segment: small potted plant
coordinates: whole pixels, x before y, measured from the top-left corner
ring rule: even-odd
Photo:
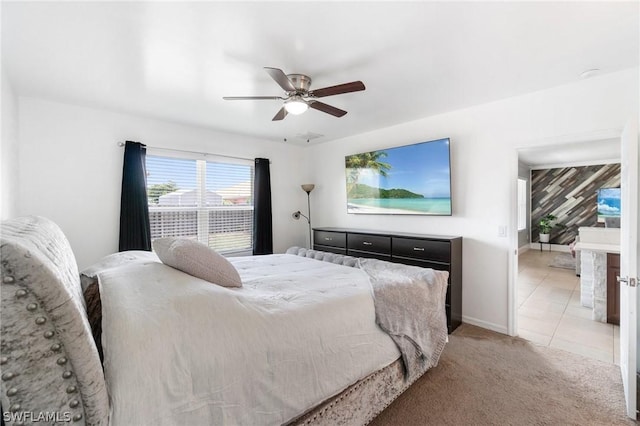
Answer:
[[[554,223],[557,218],[554,214],[547,214],[539,220],[538,224],[539,232],[539,242],[544,243],[549,243],[550,234],[551,230],[556,226],[561,227],[562,225]]]

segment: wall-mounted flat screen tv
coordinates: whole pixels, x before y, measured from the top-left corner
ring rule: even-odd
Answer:
[[[450,155],[450,140],[446,138],[438,140],[350,155],[345,157],[347,198],[347,213],[362,214],[442,215],[452,215]]]
[[[619,218],[621,213],[620,206],[621,208],[620,200],[621,196],[621,192],[620,188],[600,188],[597,193],[597,209],[598,221],[608,217]]]

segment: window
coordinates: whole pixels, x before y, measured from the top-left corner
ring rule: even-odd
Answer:
[[[210,161],[199,159],[146,155],[147,187],[152,241],[157,238],[178,236],[190,238],[202,242],[222,254],[231,255],[250,254],[252,250],[253,216],[253,193],[254,167],[252,161],[224,159],[220,161]]]
[[[517,192],[518,204],[518,231],[521,231],[527,229],[527,180],[518,178]]]

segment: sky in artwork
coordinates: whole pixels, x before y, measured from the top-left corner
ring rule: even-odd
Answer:
[[[450,197],[450,159],[449,138],[434,141],[380,150],[388,154],[379,161],[391,164],[391,169],[387,172],[388,176],[384,177],[371,170],[361,170],[358,182],[374,187],[389,189],[395,188],[408,190],[426,197]]]

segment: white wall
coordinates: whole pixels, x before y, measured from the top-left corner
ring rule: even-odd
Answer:
[[[291,213],[306,205],[306,195],[299,187],[301,174],[300,161],[302,148],[294,146],[134,116],[30,98],[21,97],[19,101],[20,115],[20,197],[18,214],[35,214],[49,217],[60,225],[70,241],[81,269],[105,255],[117,251],[123,149],[116,144],[120,141],[133,140],[155,147],[189,150],[249,158],[262,157],[271,159],[274,252],[282,252],[292,245],[305,245],[306,228],[291,218]]]
[[[514,211],[518,148],[555,144],[559,141],[583,140],[586,133],[615,129],[620,130],[631,116],[638,113],[638,68],[582,81],[572,84],[427,118],[388,128],[310,147],[306,152],[306,161],[315,174],[312,178],[317,187],[312,194],[314,207],[314,226],[330,226],[442,235],[463,235],[463,321],[507,333],[508,274],[511,238],[498,238],[498,226],[508,226],[512,233],[516,228]],[[451,137],[452,187],[453,217],[373,215],[346,214],[344,155],[436,139]]]
[[[0,87],[1,97],[1,115],[0,122],[1,132],[0,155],[0,219],[8,219],[16,216],[18,201],[18,155],[19,151],[18,142],[18,102],[10,82],[4,69],[0,70],[1,78],[1,83]]]
[[[55,219],[69,237],[81,268],[117,249],[122,151],[117,141],[136,140],[152,146],[182,149],[245,157],[266,157],[271,159],[274,214],[274,250],[279,253],[291,245],[306,245],[306,223],[291,219],[291,211],[305,210],[306,196],[298,184],[305,182],[316,183],[316,189],[311,194],[314,226],[333,226],[445,235],[464,236],[463,316],[465,321],[503,332],[507,331],[507,292],[510,238],[498,238],[498,226],[507,226],[515,232],[514,202],[518,149],[581,140],[593,132],[620,130],[631,115],[638,114],[638,68],[501,101],[452,112],[327,143],[303,148],[128,115],[28,98],[19,98],[19,127],[20,131],[19,172],[20,193],[17,214],[39,214]],[[435,139],[451,137],[453,204],[453,217],[350,215],[346,213],[346,190],[344,180],[344,155]]]

